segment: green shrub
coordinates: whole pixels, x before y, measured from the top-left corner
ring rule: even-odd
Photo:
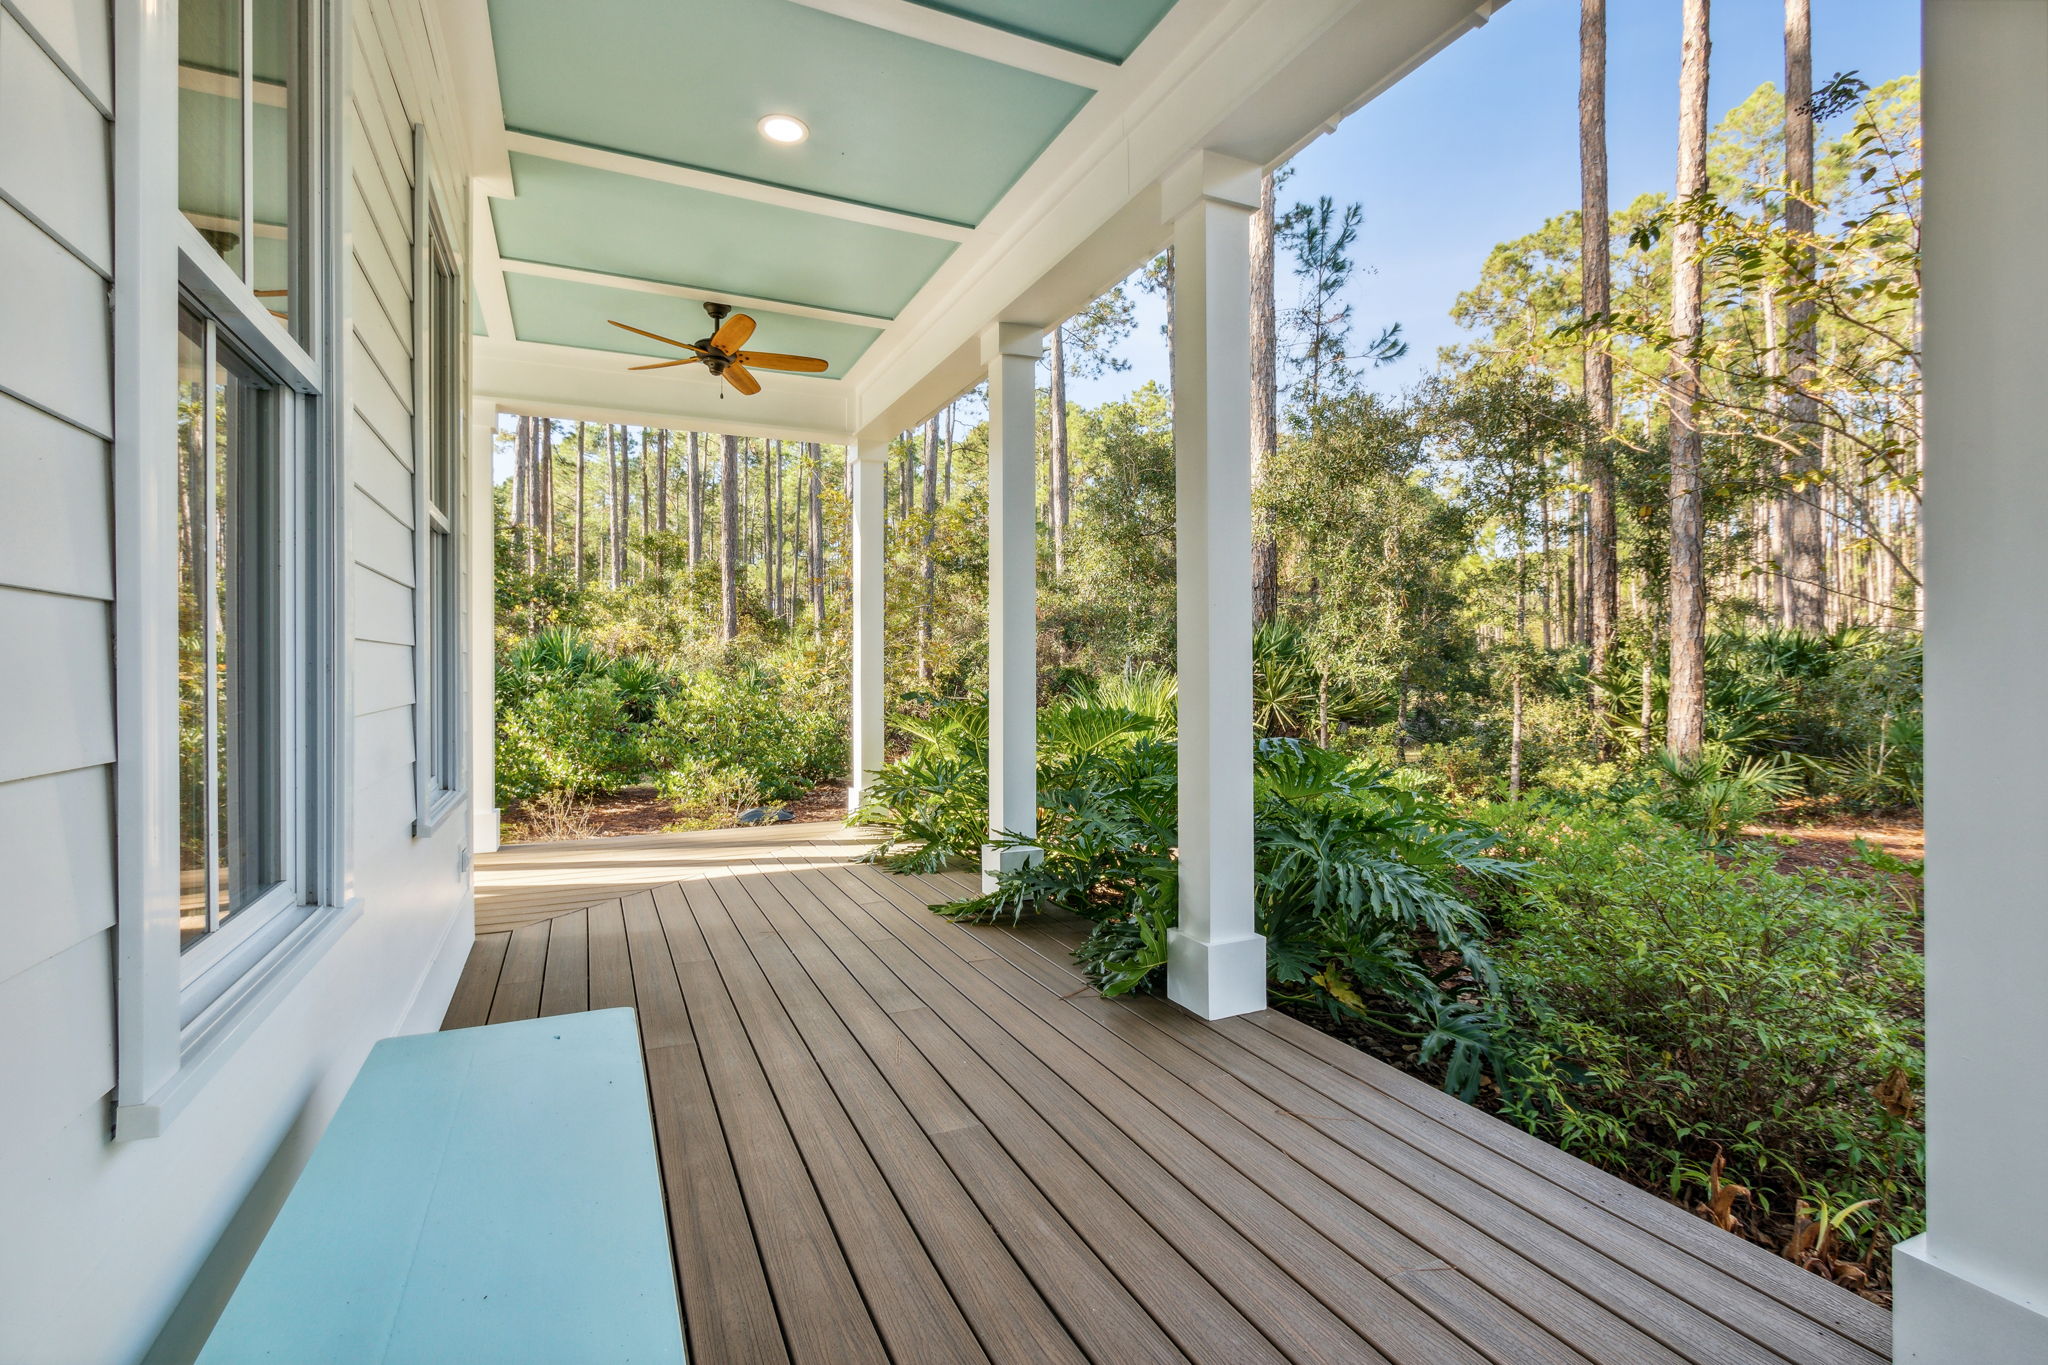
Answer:
[[[767,801],[792,800],[820,779],[839,770],[846,749],[841,717],[836,713],[792,703],[772,674],[754,670],[723,671],[701,670],[679,681],[656,705],[644,744],[651,767],[662,771],[719,769],[747,775]]]
[[[927,718],[894,717],[894,725],[913,736],[910,753],[873,774],[855,822],[883,829],[886,838],[867,856],[893,869],[915,873],[931,873],[957,859],[975,855],[988,833],[988,713],[985,699],[935,699],[912,696],[906,700],[927,702],[931,710]]]
[[[1816,875],[1780,875],[1768,849],[1723,858],[1701,850],[1691,835],[1641,810],[1611,814],[1523,805],[1479,813],[1508,830],[1507,852],[1532,868],[1526,881],[1507,895],[1498,967],[1519,1019],[1509,1114],[1532,1130],[1596,1164],[1666,1182],[1674,1195],[1725,1153],[1730,1178],[1748,1186],[1760,1211],[1782,1217],[1798,1199],[1877,1200],[1882,1240],[1906,1237],[1923,1226],[1922,1137],[1901,1097],[1918,1090],[1922,1073],[1916,1021],[1920,965],[1903,922],[1888,909],[1882,889]]]
[[[500,805],[554,791],[584,793],[628,784],[642,769],[642,754],[622,695],[610,679],[598,678],[570,687],[535,687],[500,703],[496,754],[497,799]]]

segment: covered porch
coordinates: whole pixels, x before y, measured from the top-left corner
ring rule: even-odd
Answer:
[[[521,847],[482,862],[502,929],[479,934],[443,1028],[632,1005],[638,1014],[689,1346],[694,1360],[796,1362],[1030,1360],[1513,1362],[1874,1362],[1889,1358],[1888,1313],[1288,1017],[1268,1010],[1209,1024],[1159,999],[1103,1000],[1070,962],[1071,926],[967,927],[939,919],[925,905],[973,890],[971,876],[899,877],[860,863],[860,832],[818,827],[702,835]]]

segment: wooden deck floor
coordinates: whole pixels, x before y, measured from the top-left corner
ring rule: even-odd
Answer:
[[[851,862],[859,842],[826,826],[814,844],[765,833],[679,867],[663,863],[644,887],[604,880],[584,907],[479,936],[444,1026],[455,1027],[618,1005],[638,1006],[692,1359],[699,1362],[1253,1361],[1410,1362],[1875,1362],[1887,1358],[1889,1315],[1290,1019],[1269,1013],[1210,1025],[1157,1000],[1104,1001],[1081,986],[1061,927],[966,928],[922,908],[965,887],[965,878],[906,880]],[[635,855],[615,848],[599,870],[615,880]]]

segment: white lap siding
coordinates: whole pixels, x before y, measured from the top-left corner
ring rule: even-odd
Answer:
[[[344,234],[333,261],[344,282],[346,354],[335,392],[347,496],[350,717],[339,739],[349,762],[349,867],[361,914],[154,1139],[110,1141],[111,1092],[115,1081],[116,737],[111,339],[113,204],[108,161],[114,71],[107,0],[10,0],[0,8],[0,1040],[0,1361],[55,1365],[189,1359],[372,1041],[408,1026],[431,1026],[469,939],[469,818],[463,812],[423,840],[413,836],[413,726],[412,123],[428,125],[444,211],[459,234],[468,199],[441,44],[418,0],[352,0],[341,119]]]

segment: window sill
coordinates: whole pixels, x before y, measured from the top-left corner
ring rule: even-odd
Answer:
[[[185,1034],[178,1071],[145,1102],[115,1107],[112,1140],[120,1142],[158,1137],[245,1041],[362,913],[360,901],[352,901],[342,907],[315,908],[292,933],[238,981]]]
[[[413,835],[415,839],[426,838],[435,833],[451,814],[463,805],[467,789],[458,789],[424,793],[421,807],[423,814],[415,821]]]

